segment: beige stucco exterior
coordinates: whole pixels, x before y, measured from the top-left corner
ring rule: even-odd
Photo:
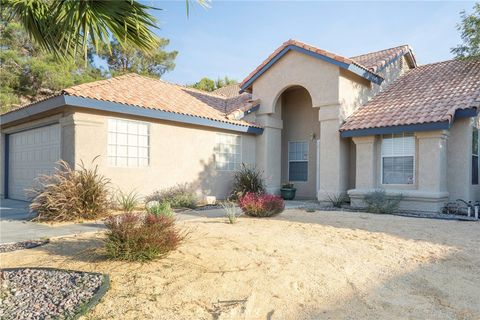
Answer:
[[[308,180],[295,182],[298,197],[328,201],[329,196],[347,193],[353,206],[364,206],[363,197],[375,189],[385,189],[390,195],[402,195],[401,209],[439,212],[446,203],[460,198],[469,201],[480,201],[480,187],[471,183],[471,171],[472,127],[479,124],[476,118],[456,118],[449,130],[415,132],[415,176],[413,185],[382,185],[381,135],[342,138],[338,129],[354,111],[410,68],[412,63],[403,56],[396,59],[378,72],[385,79],[380,86],[362,77],[329,62],[295,51],[289,51],[251,83],[252,99],[260,101],[260,109],[245,116],[245,121],[254,122],[263,127],[263,133],[255,135],[196,125],[81,109],[66,106],[53,112],[42,114],[1,127],[1,146],[4,151],[5,134],[55,122],[61,124],[61,157],[72,164],[88,163],[95,158],[100,172],[110,178],[114,187],[127,192],[133,190],[143,195],[180,183],[192,184],[200,197],[211,195],[224,199],[230,193],[233,171],[222,171],[215,168],[214,150],[217,132],[241,136],[242,162],[256,166],[265,176],[268,193],[278,193],[282,183],[289,181],[288,141],[307,141],[309,146],[308,167]],[[114,167],[107,164],[107,120],[112,117],[146,122],[150,123],[150,165],[142,168]],[[4,194],[4,183],[1,183],[0,192]],[[0,160],[3,168],[5,161],[3,155]]]
[[[233,172],[215,169],[214,150],[217,132],[241,136],[242,163],[255,164],[255,157],[256,139],[253,135],[191,125],[184,125],[176,123],[101,112],[86,112],[70,108],[66,108],[64,112],[32,122],[27,122],[14,126],[2,129],[2,137],[7,133],[12,133],[42,125],[53,123],[60,123],[61,127],[62,158],[72,164],[78,164],[82,162],[89,166],[94,158],[100,172],[111,180],[111,187],[126,192],[134,191],[143,196],[150,194],[154,191],[172,186],[179,183],[186,183],[192,186],[200,197],[213,195],[220,199],[225,199],[230,194]],[[147,122],[150,126],[150,163],[148,167],[133,168],[129,167],[111,167],[107,161],[107,122],[108,118],[114,118]]]

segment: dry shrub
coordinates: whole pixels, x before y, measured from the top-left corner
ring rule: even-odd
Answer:
[[[60,160],[54,173],[50,175],[42,175],[36,179],[38,185],[33,189],[29,190],[33,199],[29,209],[37,214],[35,219],[39,221],[70,221],[82,219],[95,219],[107,214],[110,207],[109,192],[108,190],[109,180],[98,173],[98,165],[91,168],[86,168],[82,161],[78,170],[72,169],[67,162]]]
[[[186,184],[177,184],[176,186],[158,191],[156,191],[150,195],[145,198],[145,203],[156,201],[160,203],[164,202],[170,203],[172,208],[189,208],[194,209],[197,205],[198,199],[191,187]]]
[[[255,217],[268,217],[276,215],[280,213],[284,210],[285,205],[284,200],[280,197],[275,195],[267,194],[262,194],[248,193],[239,200],[239,204],[243,212],[247,215]]]
[[[108,230],[105,242],[107,256],[112,259],[118,260],[135,261],[147,261],[162,257],[179,246],[185,236],[176,226],[174,218],[163,215],[147,214],[138,214],[129,213],[121,215],[109,217],[105,223]]]

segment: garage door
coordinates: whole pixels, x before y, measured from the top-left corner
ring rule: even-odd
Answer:
[[[28,196],[24,190],[31,188],[36,177],[41,174],[48,174],[53,172],[55,167],[55,162],[60,159],[60,126],[57,124],[11,134],[9,137],[9,148],[8,195],[9,198],[20,200],[27,200]]]

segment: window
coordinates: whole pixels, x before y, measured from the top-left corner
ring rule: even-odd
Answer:
[[[122,120],[118,119],[108,119],[108,148],[107,152],[109,165],[121,167],[145,167],[149,165],[149,124],[143,122]]]
[[[215,155],[215,165],[217,170],[226,170],[230,171],[240,169],[241,160],[241,136],[235,135],[217,133],[216,138],[216,142],[214,151]]]
[[[288,171],[289,181],[308,181],[308,159],[309,149],[308,142],[304,141],[290,141],[288,145],[288,162],[289,166]]]
[[[410,133],[399,133],[401,134],[384,135],[383,137],[381,150],[382,164],[382,184],[413,184],[414,182],[415,141],[415,137]]]
[[[478,141],[479,137],[478,133],[478,129],[474,127],[472,133],[472,184],[477,185],[478,185],[479,179],[479,150]]]

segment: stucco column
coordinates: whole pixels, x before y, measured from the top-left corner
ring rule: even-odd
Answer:
[[[447,191],[447,147],[448,131],[431,131],[429,132],[419,132],[415,134],[418,142],[418,158],[416,162],[418,166],[417,173],[418,190],[433,193],[443,193]]]
[[[61,159],[67,162],[73,167],[75,164],[75,125],[74,121],[73,112],[59,119],[59,123],[61,128]]]
[[[376,162],[375,136],[365,136],[363,137],[353,137],[352,139],[355,144],[356,148],[356,172],[355,189],[361,190],[365,190],[374,189],[376,186]]]
[[[348,156],[349,152],[347,140],[341,139],[339,129],[341,124],[339,118],[339,111],[340,105],[321,106],[319,111],[320,131],[320,189],[318,193],[318,200],[323,201],[328,200],[328,195],[337,195],[346,192],[348,184],[349,166],[348,168],[349,160]]]
[[[256,158],[257,168],[262,171],[266,181],[267,192],[275,194],[279,193],[279,190],[281,186],[281,131],[284,123],[270,114],[258,115],[256,119],[257,123],[264,127],[263,133],[257,137]]]

